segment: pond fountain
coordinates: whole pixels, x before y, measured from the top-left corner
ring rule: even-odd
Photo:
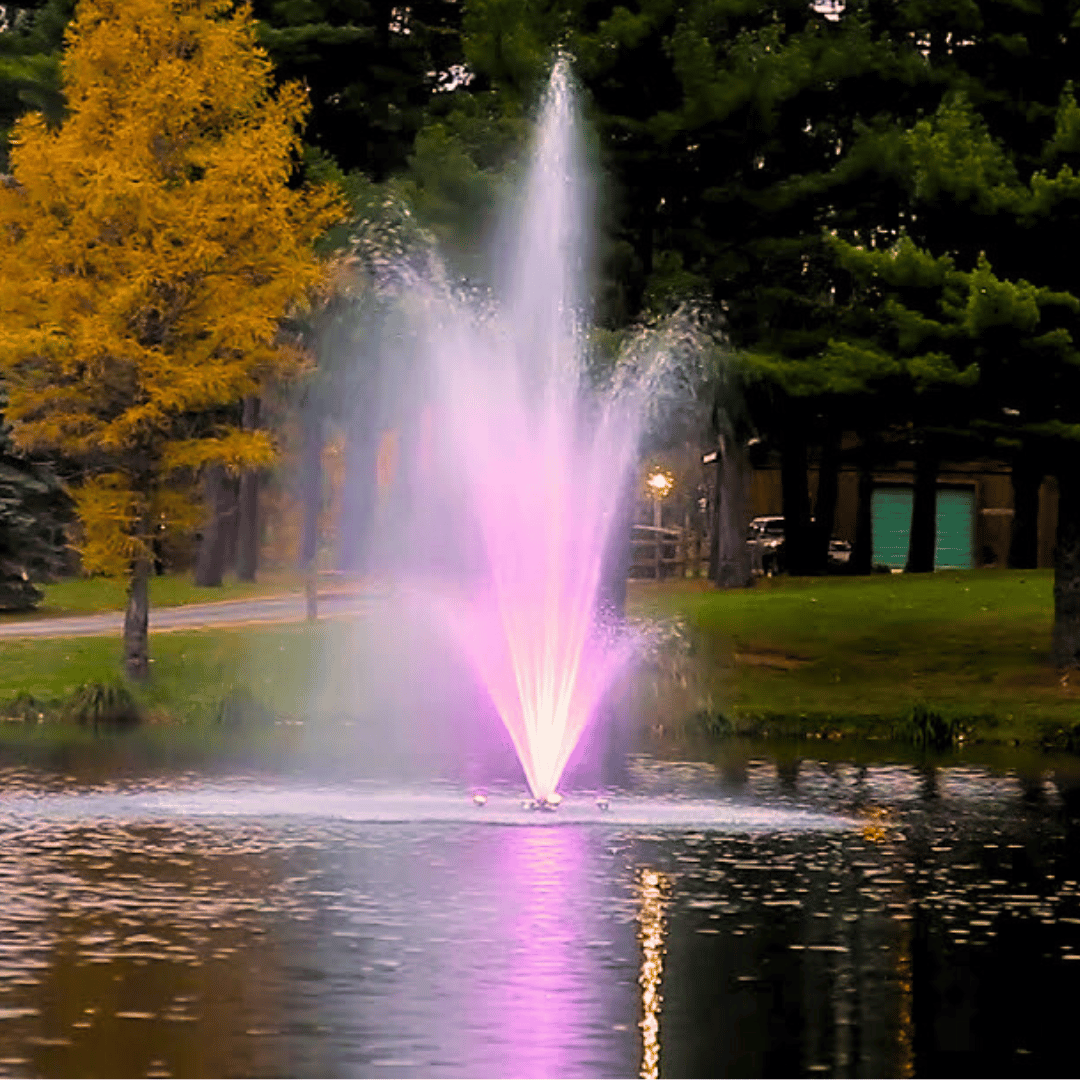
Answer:
[[[409,291],[414,338],[434,382],[435,422],[446,441],[460,513],[436,539],[461,544],[460,531],[484,557],[454,584],[433,570],[420,589],[497,709],[532,795],[504,770],[469,779],[395,774],[386,743],[415,723],[438,756],[469,720],[442,698],[443,677],[410,629],[393,639],[418,596],[390,597],[380,615],[366,614],[330,673],[354,714],[322,717],[316,704],[260,759],[254,746],[267,732],[244,729],[186,733],[151,727],[104,737],[4,724],[0,744],[0,1075],[592,1076],[777,1075],[1053,1074],[1071,1059],[1072,998],[1059,988],[1080,962],[1080,766],[1032,759],[1021,776],[1011,765],[818,744],[815,752],[726,743],[712,765],[632,759],[626,787],[558,799],[560,782],[615,677],[633,658],[636,641],[599,611],[604,558],[640,433],[641,383],[603,399],[583,391],[587,211],[569,74],[558,64],[547,93],[519,213],[506,241],[505,291],[491,311],[424,281]],[[422,687],[413,710],[383,693],[397,685]]]
[[[636,795],[613,796],[607,812],[576,796],[552,814],[523,814],[510,790],[494,791],[480,808],[449,785],[390,790],[384,785],[318,784],[281,772],[227,774],[155,765],[150,732],[57,757],[55,743],[0,744],[0,1075],[590,1076],[993,1075],[1057,1075],[1067,1069],[1072,998],[1063,988],[1080,958],[1080,896],[1075,821],[1080,772],[1059,760],[1057,781],[972,764],[830,759],[774,762],[736,747],[725,751],[726,785],[706,766],[635,764]]]
[[[534,149],[515,212],[502,237],[501,293],[493,306],[470,303],[429,284],[414,291],[424,298],[413,310],[423,360],[434,376],[433,423],[442,430],[462,499],[452,504],[470,519],[466,527],[481,551],[478,570],[465,591],[442,606],[452,634],[478,674],[512,740],[537,808],[557,806],[557,787],[573,751],[615,676],[632,655],[632,640],[618,627],[605,624],[598,602],[601,579],[627,476],[634,465],[641,426],[641,387],[631,386],[600,396],[586,387],[587,186],[568,63],[556,62],[541,108]]]

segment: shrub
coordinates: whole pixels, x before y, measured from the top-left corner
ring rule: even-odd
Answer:
[[[80,724],[95,727],[129,727],[139,724],[142,720],[141,709],[128,688],[121,683],[87,683],[80,687],[70,700],[67,710],[69,718]]]
[[[705,735],[712,738],[720,738],[729,737],[734,734],[734,727],[730,719],[713,707],[703,707],[696,712],[694,719],[699,730]]]
[[[955,716],[947,717],[924,702],[916,702],[907,711],[899,726],[897,734],[917,747],[925,749],[946,749],[958,742],[962,734],[962,729],[959,721]]]
[[[8,703],[3,708],[3,718],[9,722],[34,723],[42,722],[48,710],[46,706],[40,703],[31,695],[24,691],[19,693]]]
[[[246,688],[232,688],[215,703],[213,715],[215,722],[227,726],[240,726],[256,724],[266,725],[272,722],[274,718],[272,711],[259,701]]]

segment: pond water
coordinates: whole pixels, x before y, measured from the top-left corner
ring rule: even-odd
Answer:
[[[590,1076],[997,1075],[1072,1074],[1074,981],[1080,973],[1080,772],[1067,759],[1027,759],[1023,768],[963,757],[929,761],[884,752],[856,761],[829,747],[814,756],[738,744],[712,765],[632,759],[626,790],[611,792],[604,810],[591,793],[572,794],[555,814],[524,810],[519,784],[498,788],[478,807],[462,784],[391,787],[281,768],[165,762],[120,738],[61,753],[7,742],[0,750],[0,1075]]]

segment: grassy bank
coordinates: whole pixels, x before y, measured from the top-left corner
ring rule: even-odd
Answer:
[[[745,591],[718,592],[696,583],[632,586],[629,607],[633,617],[662,620],[685,629],[644,663],[631,682],[645,736],[673,742],[684,736],[710,741],[727,735],[899,737],[907,741],[949,742],[961,734],[966,740],[1080,748],[1080,678],[1064,679],[1049,663],[1052,600],[1050,572],[987,571],[913,576],[882,575],[869,578],[771,579]],[[318,664],[338,647],[343,624],[331,621],[313,625],[272,625],[152,635],[153,679],[137,696],[140,709],[151,719],[213,724],[238,701],[255,702],[276,717],[299,717],[309,712]],[[57,708],[86,684],[116,682],[120,673],[120,642],[115,637],[0,641],[0,703],[21,699]],[[368,693],[374,680],[391,678],[379,656],[363,657],[348,653],[369,665],[350,663],[355,695]],[[415,656],[406,662],[399,678],[415,678]]]
[[[888,735],[928,714],[964,731],[967,738],[1000,741],[1080,742],[1080,678],[1065,678],[1049,664],[1053,574],[1049,571],[975,571],[914,575],[877,575],[868,578],[768,579],[745,591],[717,592],[692,582],[632,587],[629,607],[637,616],[681,620],[689,629],[692,674],[713,727],[747,732]]]
[[[302,714],[310,698],[317,661],[335,627],[331,623],[319,623],[165,633],[151,635],[152,675],[148,687],[133,691],[140,709],[150,721],[216,724],[238,702],[256,702],[285,717]],[[121,651],[119,637],[78,637],[39,640],[25,639],[0,642],[0,714],[4,713],[3,703],[36,703],[44,719],[56,719],[80,688],[88,684],[114,685],[121,682]],[[9,707],[6,711],[9,716],[19,713]]]

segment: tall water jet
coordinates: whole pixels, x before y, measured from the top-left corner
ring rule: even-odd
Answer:
[[[463,297],[445,283],[414,281],[407,291],[417,345],[433,377],[428,422],[441,438],[436,477],[427,486],[455,493],[441,501],[436,543],[465,535],[480,556],[456,593],[429,581],[424,590],[442,595],[441,611],[490,696],[512,740],[534,797],[543,805],[554,805],[557,786],[577,743],[632,648],[626,633],[605,621],[597,609],[604,559],[639,442],[640,404],[633,386],[602,394],[587,383],[589,217],[577,111],[568,64],[560,59],[554,66],[537,123],[535,141],[520,194],[498,244],[495,291],[490,304]]]
[[[441,318],[440,334],[432,339],[445,418],[483,546],[485,571],[461,602],[453,620],[460,641],[481,677],[513,741],[532,792],[539,801],[550,802],[572,752],[629,651],[627,640],[602,621],[597,606],[604,556],[638,440],[639,424],[632,392],[598,397],[585,386],[587,307],[585,277],[589,244],[586,193],[577,111],[567,62],[561,59],[555,64],[542,106],[515,227],[506,229],[502,291],[491,318]]]

